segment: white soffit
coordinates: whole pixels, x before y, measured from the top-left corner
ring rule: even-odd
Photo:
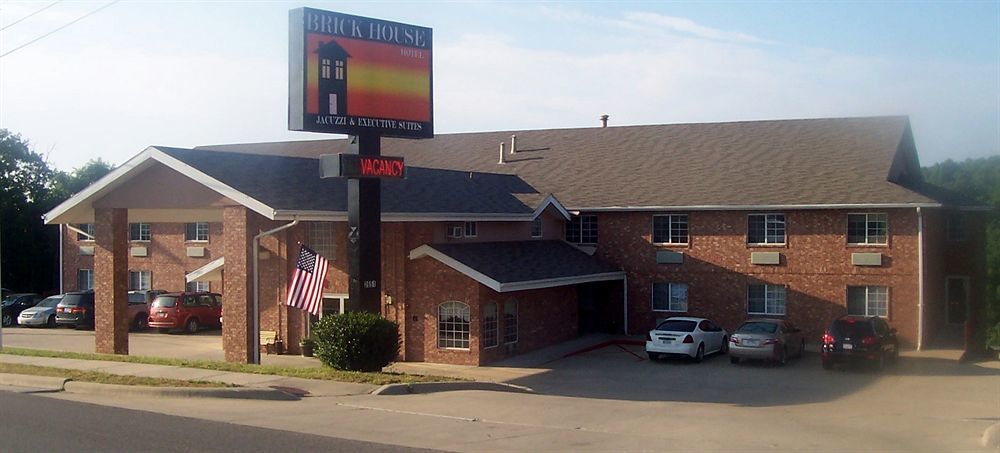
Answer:
[[[225,258],[221,257],[185,275],[186,282],[218,282],[222,280],[222,272],[224,268]]]

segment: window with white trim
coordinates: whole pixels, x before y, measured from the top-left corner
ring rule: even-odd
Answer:
[[[129,241],[150,241],[151,235],[150,223],[129,223]]]
[[[77,241],[94,241],[94,223],[86,223],[82,224],[75,225],[78,229],[88,234],[87,235],[77,232]]]
[[[469,349],[470,322],[470,309],[468,305],[464,303],[455,301],[450,301],[439,304],[438,311],[438,348],[450,348]]]
[[[346,75],[346,69],[344,60],[335,60],[335,80],[344,80]]]
[[[652,242],[658,244],[688,244],[688,216],[684,214],[673,215],[654,215],[652,229]]]
[[[570,221],[566,225],[565,237],[567,242],[582,244],[597,244],[598,238],[598,224],[596,215],[579,215],[572,216]]]
[[[309,233],[308,246],[329,261],[334,261],[336,252],[336,243],[334,239],[334,226],[333,222],[309,222]]]
[[[688,284],[682,283],[661,282],[653,284],[652,309],[656,311],[686,312],[688,309]]]
[[[860,214],[848,214],[848,223],[847,232],[849,244],[866,244],[883,245],[887,244],[887,214],[883,213],[864,213]]]
[[[747,244],[784,244],[786,241],[786,220],[784,214],[748,214],[747,233]]]
[[[210,282],[204,281],[196,281],[192,282],[187,282],[185,291],[189,292],[206,292],[210,291]]]
[[[847,291],[847,307],[849,315],[888,317],[888,287],[884,286],[848,286]]]
[[[147,270],[148,271],[129,271],[129,291],[142,290],[147,290],[151,289],[151,272]]]
[[[464,237],[477,237],[477,222],[471,221],[469,222],[464,222]]]
[[[782,315],[786,314],[786,287],[782,285],[760,284],[748,285],[747,296],[747,314]]]
[[[90,290],[94,288],[94,271],[91,269],[78,269],[78,283],[77,288],[81,291]]]
[[[331,60],[328,58],[322,58],[321,61],[321,78],[326,79],[331,79]]]
[[[542,220],[540,217],[536,217],[536,218],[532,220],[531,229],[531,238],[541,238],[543,234],[542,227]]]
[[[512,343],[516,343],[518,340],[518,304],[516,300],[507,300],[504,304],[504,329],[503,341],[505,344]]]
[[[484,305],[483,312],[483,347],[486,348],[494,347],[498,345],[498,307],[496,302],[490,302]]]
[[[198,241],[203,242],[209,240],[209,224],[206,222],[185,223],[185,241]]]

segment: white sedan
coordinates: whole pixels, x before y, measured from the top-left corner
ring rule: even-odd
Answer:
[[[663,321],[653,330],[649,332],[649,336],[646,342],[646,351],[650,360],[655,360],[664,355],[680,355],[689,357],[700,363],[706,354],[718,353],[725,354],[728,350],[728,335],[726,331],[708,319],[691,317],[672,317]]]

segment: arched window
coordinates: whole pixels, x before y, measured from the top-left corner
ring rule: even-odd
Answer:
[[[498,345],[498,308],[496,302],[490,302],[484,305],[482,322],[483,324],[483,331],[482,335],[483,347],[486,348],[494,347]]]
[[[455,301],[449,301],[439,305],[438,312],[438,348],[456,348],[469,349],[470,327],[470,309],[468,305],[464,303]]]

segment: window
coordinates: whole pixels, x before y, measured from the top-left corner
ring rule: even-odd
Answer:
[[[78,269],[78,284],[77,286],[80,291],[90,290],[94,288],[94,273],[92,269]]]
[[[209,241],[209,226],[207,222],[198,222],[194,223],[185,223],[185,241]]]
[[[129,290],[147,290],[151,289],[151,271],[129,271]]]
[[[786,313],[786,287],[779,285],[760,284],[758,285],[749,285],[747,296],[747,313],[752,314],[783,315]]]
[[[94,241],[94,225],[91,223],[87,223],[85,224],[81,224],[75,225],[78,229],[88,234],[77,233],[77,241]]]
[[[598,239],[598,224],[596,215],[581,215],[579,216],[573,216],[566,227],[566,241],[579,244],[596,244]]]
[[[129,223],[129,241],[149,241],[151,236],[150,229],[150,224],[146,223]]]
[[[344,60],[335,60],[335,80],[345,80],[345,64]]]
[[[321,78],[326,79],[330,79],[331,75],[331,60],[327,58],[323,58],[321,61]]]
[[[747,244],[784,244],[786,240],[786,222],[784,214],[751,214],[748,216],[747,237]]]
[[[653,221],[652,242],[659,244],[688,244],[688,215],[653,215]]]
[[[477,237],[477,222],[464,222],[464,237]]]
[[[967,240],[967,231],[965,217],[959,213],[953,213],[949,215],[947,223],[947,232],[948,240],[957,242]]]
[[[329,261],[334,261],[336,253],[336,244],[334,238],[334,224],[331,222],[309,222],[309,238],[308,243],[309,247]]]
[[[849,315],[873,316],[888,317],[888,288],[884,286],[849,286],[847,293],[847,307]]]
[[[451,301],[443,303],[438,307],[438,348],[454,348],[469,349],[469,344],[470,310],[468,305],[460,302]]]
[[[337,93],[328,93],[328,108],[329,114],[336,115],[340,114],[338,107],[338,97]]]
[[[206,292],[210,291],[210,282],[196,281],[194,282],[187,282],[185,291],[190,292]]]
[[[486,348],[494,347],[498,345],[498,319],[497,304],[494,302],[490,302],[484,305],[483,314],[483,347]]]
[[[887,214],[881,213],[867,213],[865,214],[848,214],[848,244],[887,244]]]
[[[652,307],[654,311],[663,311],[686,312],[688,308],[688,284],[682,283],[653,283],[653,292]]]
[[[541,238],[543,234],[542,227],[542,220],[539,216],[532,220],[531,229],[531,238]]]
[[[518,340],[518,318],[517,301],[513,300],[509,300],[504,303],[504,335],[503,339],[504,343],[516,343]]]

